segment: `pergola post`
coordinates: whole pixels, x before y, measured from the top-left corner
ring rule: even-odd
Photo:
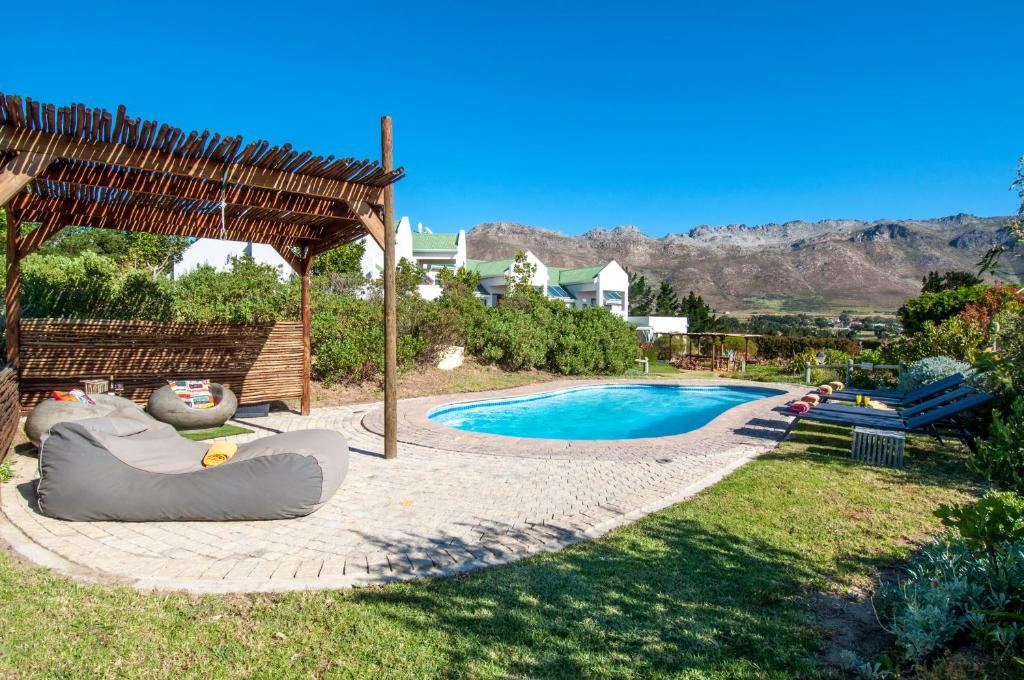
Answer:
[[[384,338],[385,342],[384,371],[384,459],[397,458],[397,330],[396,307],[396,238],[394,220],[394,187],[390,184],[384,188],[383,216],[384,228]],[[390,116],[383,116],[381,120],[381,150],[382,166],[385,172],[391,172],[393,165],[392,122]]]
[[[5,319],[6,323],[6,362],[16,368],[19,366],[20,330],[20,222],[11,210],[7,207],[6,272]]]
[[[302,248],[302,258],[300,264],[301,288],[301,307],[303,358],[302,392],[301,403],[301,415],[305,416],[309,415],[311,407],[311,338],[310,334],[311,318],[310,289],[310,273],[312,262],[312,250],[308,245]]]

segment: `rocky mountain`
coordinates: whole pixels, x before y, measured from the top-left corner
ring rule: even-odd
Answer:
[[[508,258],[520,250],[529,250],[551,265],[572,267],[614,259],[628,269],[638,271],[656,280],[667,279],[683,294],[693,289],[722,311],[745,312],[753,311],[822,312],[844,309],[885,312],[894,310],[906,297],[920,293],[921,279],[929,270],[976,270],[976,263],[991,245],[1014,242],[1005,217],[982,217],[962,214],[937,219],[864,221],[848,219],[757,225],[698,226],[688,231],[653,239],[634,226],[593,229],[575,238],[556,231],[513,223],[482,223],[472,229],[467,240],[470,259]],[[1019,280],[1024,272],[1024,259],[1020,249],[1003,257],[1003,266]]]

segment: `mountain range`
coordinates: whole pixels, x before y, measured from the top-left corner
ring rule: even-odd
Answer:
[[[829,219],[816,222],[794,221],[783,224],[700,226],[654,239],[634,226],[596,228],[575,237],[553,230],[506,222],[481,223],[471,230],[466,240],[470,259],[495,259],[513,256],[518,250],[530,250],[547,264],[568,267],[588,265],[614,259],[629,270],[639,272],[656,282],[667,279],[682,296],[692,289],[721,311],[742,314],[754,312],[830,312],[842,309],[884,313],[894,311],[906,297],[920,293],[921,279],[928,271],[977,270],[977,262],[992,245],[1014,243],[1008,217],[978,217],[967,213],[934,219],[883,220]],[[1024,260],[1020,248],[1003,256],[1004,279],[1020,280],[1024,273]]]

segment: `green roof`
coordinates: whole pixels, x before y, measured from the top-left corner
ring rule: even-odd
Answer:
[[[412,244],[414,250],[456,250],[458,246],[459,233],[420,233],[414,232],[412,235]]]
[[[591,267],[568,269],[553,267],[548,267],[548,271],[549,283],[556,283],[561,286],[584,283],[590,283],[604,269],[606,265],[596,265]]]
[[[503,276],[507,270],[511,267],[514,262],[514,258],[507,258],[505,259],[489,261],[475,260],[467,260],[465,264],[466,269],[470,271],[474,271],[480,274],[481,278],[485,278],[499,276]]]

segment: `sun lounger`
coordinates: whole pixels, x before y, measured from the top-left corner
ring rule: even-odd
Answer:
[[[914,432],[934,436],[941,440],[941,436],[950,436],[960,439],[973,450],[974,446],[973,435],[958,422],[957,417],[967,411],[991,400],[992,394],[977,392],[961,399],[907,418],[901,414],[896,417],[882,416],[871,413],[858,414],[842,412],[827,411],[812,408],[809,412],[797,416],[798,420],[810,420],[838,425],[861,426],[905,432]]]
[[[964,398],[976,392],[975,388],[969,385],[962,385],[950,391],[943,393],[914,405],[901,410],[871,409],[870,407],[841,405],[828,403],[814,406],[813,410],[821,412],[873,415],[887,418],[900,417],[908,418],[917,415],[926,411]]]
[[[820,395],[823,401],[855,401],[857,395],[868,396],[873,400],[893,406],[910,406],[952,389],[964,383],[967,378],[962,374],[957,374],[932,382],[910,391],[866,390],[845,389],[828,395]]]

